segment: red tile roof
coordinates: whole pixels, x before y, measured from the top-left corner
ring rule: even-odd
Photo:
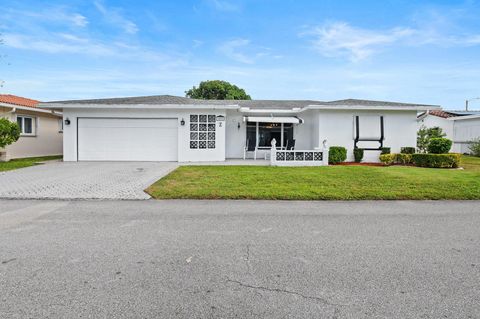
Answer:
[[[39,102],[39,101],[22,97],[17,96],[8,94],[0,94],[0,103],[6,103],[21,106],[32,107],[36,107]]]
[[[428,113],[428,114],[443,118],[448,118],[458,116],[452,113],[441,110],[430,110]]]

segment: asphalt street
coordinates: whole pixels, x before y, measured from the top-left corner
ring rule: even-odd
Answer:
[[[301,202],[281,201],[71,201],[0,200],[0,318],[480,318],[480,202],[428,201]]]

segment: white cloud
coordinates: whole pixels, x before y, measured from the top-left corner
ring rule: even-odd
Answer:
[[[124,17],[117,8],[108,8],[100,1],[94,1],[94,4],[97,9],[104,17],[106,21],[112,25],[121,29],[125,32],[129,34],[136,34],[139,30],[138,26],[133,22]]]
[[[254,59],[248,55],[244,53],[239,51],[240,49],[244,48],[250,44],[250,40],[246,39],[235,39],[226,42],[219,46],[219,50],[221,53],[235,61],[247,64],[251,64],[254,63]]]
[[[85,27],[88,23],[88,21],[86,17],[80,14],[73,14],[70,18],[74,25],[81,27]]]
[[[224,42],[217,48],[218,52],[235,61],[246,64],[251,64],[255,63],[259,59],[271,55],[269,48],[261,47],[251,47],[249,39],[238,38]]]
[[[344,22],[336,22],[320,27],[316,27],[312,30],[306,33],[314,36],[313,44],[314,48],[326,56],[330,57],[343,56],[347,56],[350,60],[355,61],[363,60],[376,52],[386,45],[391,44],[412,35],[414,31],[408,28],[396,28],[384,31],[380,31],[357,28],[351,26]]]
[[[240,9],[241,8],[237,5],[229,1],[223,0],[207,0],[207,3],[214,8],[219,11],[230,12],[239,11]]]
[[[103,42],[92,38],[80,37],[76,35],[67,33],[54,33],[47,35],[30,35],[11,33],[7,33],[3,35],[5,46],[19,49],[33,51],[49,54],[71,54],[98,57],[109,57],[118,59],[137,60],[152,63],[159,63],[163,65],[182,65],[186,63],[183,56],[176,54],[167,54],[160,51],[144,47],[121,42]]]
[[[451,20],[448,24],[445,17],[439,17],[436,13],[435,18],[427,19],[429,23],[423,22],[414,26],[410,27],[401,26],[385,30],[358,28],[351,25],[345,22],[336,22],[314,27],[307,31],[302,33],[301,36],[308,36],[312,38],[312,47],[326,57],[346,57],[353,62],[357,62],[365,59],[392,46],[397,45],[409,47],[413,47],[426,45],[444,47],[467,46],[480,45],[480,34],[471,34],[463,31],[455,24]]]

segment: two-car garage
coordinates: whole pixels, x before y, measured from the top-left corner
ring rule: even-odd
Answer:
[[[77,118],[77,160],[82,161],[178,161],[178,120],[175,118],[80,118]]]

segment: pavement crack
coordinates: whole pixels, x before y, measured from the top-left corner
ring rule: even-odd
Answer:
[[[315,296],[306,295],[299,292],[284,289],[267,287],[265,286],[256,286],[244,283],[240,281],[227,278],[227,282],[235,283],[243,287],[258,290],[273,292],[284,293],[299,296],[305,299],[314,300],[333,307],[342,306],[347,306],[349,305],[333,303],[326,299],[321,297]]]
[[[247,244],[246,249],[246,254],[244,259],[246,264],[249,275],[251,273],[250,256],[250,246],[251,245]]]
[[[3,264],[7,264],[8,263],[16,260],[16,258],[10,258],[12,259],[2,261],[1,263]]]

